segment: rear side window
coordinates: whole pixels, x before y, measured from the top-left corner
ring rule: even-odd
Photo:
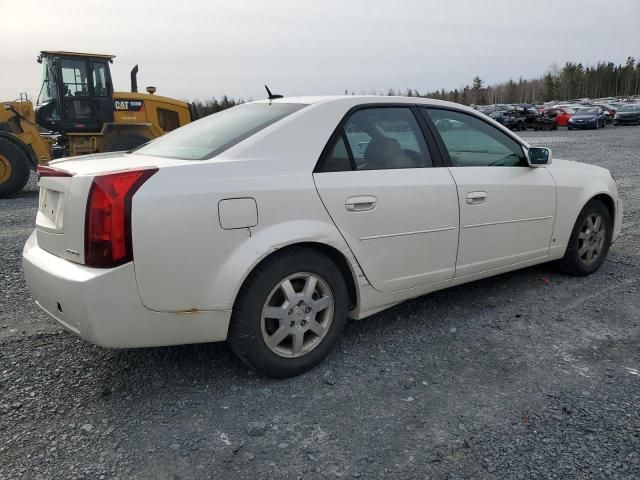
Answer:
[[[255,103],[240,105],[214,114],[187,125],[157,139],[136,150],[137,154],[148,155],[189,160],[202,160],[211,158],[256,133],[304,107],[304,104],[282,103]]]
[[[374,107],[357,110],[349,116],[323,161],[318,171],[329,172],[352,170],[374,170],[433,167],[433,162],[418,123],[410,108],[402,107]]]

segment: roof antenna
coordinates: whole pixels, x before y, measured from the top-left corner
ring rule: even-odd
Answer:
[[[268,99],[271,100],[276,99],[283,98],[283,95],[276,94],[272,94],[270,90],[266,84],[265,87],[265,88],[268,94]]]

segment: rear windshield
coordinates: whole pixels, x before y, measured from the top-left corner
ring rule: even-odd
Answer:
[[[147,144],[136,150],[136,154],[148,155],[189,160],[202,160],[211,158],[234,145],[304,107],[304,104],[282,103],[252,103],[237,106],[211,115],[173,131]]]

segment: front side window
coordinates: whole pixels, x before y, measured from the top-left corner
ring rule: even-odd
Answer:
[[[89,96],[87,69],[86,63],[84,60],[62,59],[61,62],[61,68],[63,87],[63,92],[64,96]]]
[[[348,118],[319,170],[324,171],[341,171],[350,169],[361,170],[374,170],[433,167],[433,163],[419,125],[410,108],[404,107],[374,107],[357,110]]]
[[[304,104],[284,103],[253,103],[236,106],[208,116],[194,122],[156,139],[137,150],[138,154],[190,160],[202,160],[211,158],[234,145],[291,114],[303,108]]]
[[[50,61],[46,59],[42,61],[43,67],[43,82],[37,103],[39,104],[48,102],[57,98],[58,96],[55,83],[52,72],[52,67]]]
[[[460,112],[448,110],[427,108],[420,109],[429,116],[435,125],[448,151],[452,166],[527,166],[526,160],[523,149],[519,143],[497,128],[472,115]]]

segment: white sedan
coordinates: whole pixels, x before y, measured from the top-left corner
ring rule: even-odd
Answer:
[[[565,272],[584,276],[598,270],[621,229],[622,209],[615,182],[608,170],[587,164],[551,159],[550,149],[532,147],[488,117],[457,104],[417,98],[344,96],[285,98],[243,104],[187,125],[130,153],[100,154],[56,161],[40,170],[40,200],[35,229],[24,247],[24,273],[38,305],[69,330],[98,345],[113,347],[138,347],[228,340],[235,353],[249,366],[268,375],[284,377],[302,373],[322,361],[338,341],[348,317],[361,319],[403,301],[440,289],[540,263],[555,261]]]

